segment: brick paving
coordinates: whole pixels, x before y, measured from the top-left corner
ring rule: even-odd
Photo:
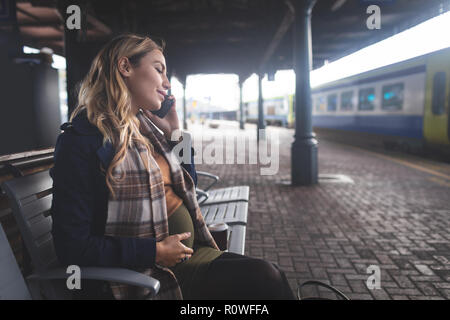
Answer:
[[[355,183],[337,183],[322,181],[317,185],[309,187],[290,185],[290,150],[293,137],[293,129],[269,127],[268,134],[278,132],[280,139],[279,153],[280,161],[278,174],[264,176],[260,174],[261,164],[197,164],[197,169],[220,175],[221,180],[217,187],[237,185],[250,185],[249,215],[246,238],[246,255],[262,258],[278,264],[286,273],[292,289],[296,290],[297,284],[307,280],[321,280],[334,286],[353,299],[450,299],[450,175],[434,176],[428,172],[390,160],[386,156],[345,145],[319,139],[319,174],[342,174],[351,178]],[[226,136],[251,135],[253,140],[256,135],[255,125],[246,125],[246,131],[239,131],[235,124],[221,122],[218,129],[212,129],[207,126],[189,125],[195,140],[213,133]],[[381,273],[381,289],[368,289],[366,282],[369,276],[366,268],[371,265],[379,266]],[[442,169],[433,172],[449,172],[450,165],[421,159],[416,161],[417,166]],[[334,298],[327,291],[310,288],[304,294]],[[402,159],[414,164],[415,158],[401,155]],[[223,144],[224,154],[228,151]]]

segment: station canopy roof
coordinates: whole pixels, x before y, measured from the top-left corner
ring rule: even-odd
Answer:
[[[246,77],[260,69],[266,72],[293,68],[293,11],[296,0],[285,1],[281,0],[154,0],[150,1],[128,0],[95,0],[90,1],[68,1],[66,5],[79,4],[85,14],[87,25],[84,41],[103,42],[112,37],[123,32],[134,32],[148,35],[156,39],[164,39],[166,46],[165,53],[168,65],[177,75],[184,75],[204,73],[234,73]],[[448,10],[448,1],[440,0],[372,0],[317,0],[312,13],[312,23],[313,69],[322,66],[326,60],[330,62],[411,27],[437,15],[444,10]],[[58,54],[64,55],[64,25],[62,8],[65,2],[53,0],[17,1],[16,6],[18,28],[24,44],[37,48],[50,47]],[[381,10],[381,29],[369,30],[366,24],[369,14],[365,12],[370,4],[378,4]]]

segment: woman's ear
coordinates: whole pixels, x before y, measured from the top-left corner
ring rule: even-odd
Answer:
[[[129,77],[131,74],[132,69],[129,61],[127,57],[121,57],[118,62],[118,68],[120,73],[125,77]]]

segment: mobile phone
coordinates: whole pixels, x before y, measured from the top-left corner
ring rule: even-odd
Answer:
[[[165,98],[166,99],[162,102],[161,107],[160,109],[155,111],[151,111],[152,113],[161,118],[164,118],[167,114],[174,103],[174,99],[168,99],[169,95],[166,95]]]

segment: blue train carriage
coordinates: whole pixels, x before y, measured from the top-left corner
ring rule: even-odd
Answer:
[[[349,133],[352,138],[358,138],[368,141],[378,141],[389,147],[398,146],[408,150],[422,150],[424,146],[450,152],[450,121],[449,110],[450,74],[450,48],[438,51],[325,84],[312,89],[313,115],[313,126],[315,131],[336,135]],[[353,134],[358,131],[358,135]]]
[[[268,125],[273,125],[288,126],[289,121],[289,117],[291,114],[290,110],[292,109],[292,95],[284,95],[286,96],[281,96],[269,98],[265,98],[263,101],[264,119]],[[244,102],[244,105],[243,105],[246,122],[253,123],[257,123],[258,119],[258,101],[253,99],[252,101]]]

